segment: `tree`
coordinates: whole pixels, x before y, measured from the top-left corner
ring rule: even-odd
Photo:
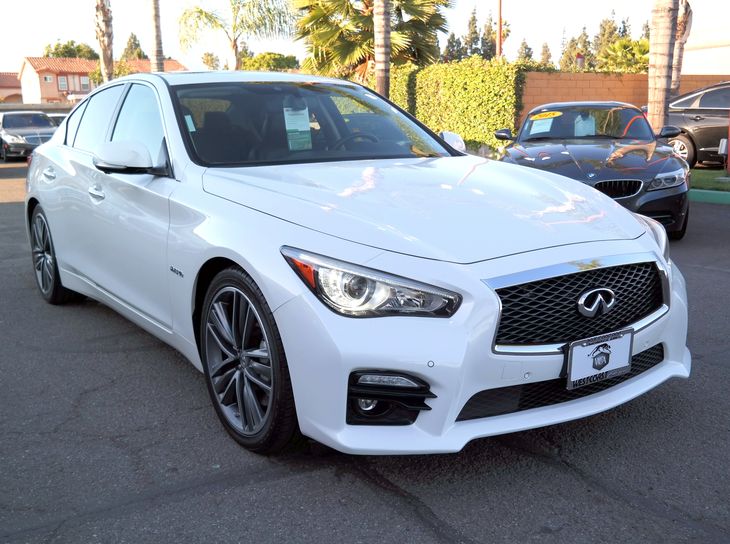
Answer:
[[[387,98],[389,97],[390,73],[391,39],[391,7],[390,0],[374,0],[373,18],[374,38],[375,85],[375,91]]]
[[[229,0],[231,18],[227,19],[213,11],[207,11],[200,7],[194,7],[185,10],[179,19],[180,31],[180,43],[182,48],[186,50],[199,39],[201,33],[206,30],[213,30],[224,34],[230,49],[230,66],[236,70],[240,69],[240,46],[244,36],[253,36],[263,38],[285,36],[290,33],[292,18],[287,0]]]
[[[672,73],[671,68],[675,38],[678,6],[679,0],[655,0],[652,12],[650,39],[650,54],[648,74],[648,119],[652,127],[657,130],[666,124],[667,110]]]
[[[476,8],[474,8],[468,21],[467,32],[462,39],[463,57],[468,57],[474,55],[481,55],[481,37],[477,27]]]
[[[113,37],[112,16],[110,4],[110,0],[96,0],[95,19],[95,27],[97,40],[99,44],[101,52],[100,67],[102,79],[105,82],[110,80],[114,77],[113,68]]]
[[[296,57],[292,55],[285,55],[273,52],[265,52],[242,60],[242,69],[254,71],[284,71],[299,69],[299,63]]]
[[[159,0],[151,0],[153,27],[153,34],[154,48],[151,63],[151,71],[156,72],[164,72],[164,56],[162,43],[160,17]]]
[[[585,26],[580,35],[569,40],[562,54],[559,63],[560,71],[586,71],[592,69],[595,64],[594,57],[591,48],[591,43],[588,37]],[[582,68],[578,65],[577,58],[578,53],[584,56],[584,64]]]
[[[80,58],[92,60],[96,60],[99,59],[99,55],[90,45],[83,43],[76,43],[73,39],[64,43],[57,42],[52,46],[49,44],[45,46],[43,55],[44,57],[63,58]]]
[[[134,33],[131,33],[129,37],[125,48],[119,60],[123,60],[148,59],[148,56],[144,52],[141,47],[141,45],[137,37]]]
[[[545,42],[542,47],[540,63],[541,64],[547,67],[553,67],[552,57],[551,52],[547,43]]]
[[[621,20],[621,23],[618,29],[618,36],[622,38],[631,36],[631,27],[628,16],[626,18]]]
[[[497,26],[490,13],[483,28],[480,42],[481,56],[486,60],[490,60],[496,56],[496,48]],[[502,42],[503,45],[510,33],[509,23],[503,20],[502,27]]]
[[[633,40],[629,37],[624,37],[617,40],[603,51],[597,62],[604,71],[626,73],[646,73],[648,69],[649,57],[649,41],[645,39]]]
[[[691,31],[692,19],[692,10],[688,0],[679,0],[679,9],[677,17],[677,26],[675,36],[675,41],[672,66],[672,76],[670,90],[670,98],[676,97],[679,93],[680,79],[685,45]]]
[[[220,61],[217,56],[210,52],[205,52],[202,56],[201,60],[206,67],[210,70],[219,70],[220,66]]]
[[[363,79],[374,60],[374,0],[293,0],[294,5],[301,15],[297,23],[296,38],[305,41],[309,53],[302,66],[305,71],[342,77],[356,76]],[[450,0],[391,0],[391,50],[390,61],[395,64],[410,62],[420,66],[436,62],[440,55],[437,33],[446,31],[446,20],[441,9],[450,5]]]
[[[615,21],[615,15],[613,11],[611,14],[611,18],[606,18],[601,21],[599,25],[599,31],[592,43],[592,48],[593,54],[596,59],[596,67],[600,70],[605,70],[605,67],[601,63],[600,59],[603,55],[606,49],[612,45],[619,37],[619,29]]]
[[[113,79],[121,77],[137,72],[126,62],[121,60],[114,63],[112,80]],[[97,85],[103,82],[103,78],[100,63],[93,72],[89,73],[89,79]]]
[[[517,60],[522,61],[527,61],[532,60],[533,56],[533,50],[529,46],[525,39],[523,39],[518,50]]]
[[[648,21],[645,21],[643,25],[642,26],[642,33],[641,37],[646,39],[649,40],[650,38],[650,26]]]
[[[441,55],[441,62],[449,62],[462,60],[463,56],[463,46],[460,39],[451,31],[447,39],[446,45]]]

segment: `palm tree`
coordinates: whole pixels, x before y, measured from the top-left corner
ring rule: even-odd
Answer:
[[[688,0],[679,0],[679,9],[677,19],[677,26],[675,36],[675,42],[672,66],[672,75],[670,91],[670,97],[676,97],[679,93],[680,79],[683,60],[684,47],[691,31],[692,19],[692,10]]]
[[[96,36],[101,50],[100,65],[102,79],[105,83],[113,78],[113,37],[112,16],[110,4],[110,0],[96,0],[95,17],[95,24]]]
[[[152,14],[154,26],[153,30],[154,44],[154,49],[151,60],[151,72],[164,72],[164,57],[162,43],[161,32],[160,15],[159,0],[152,0]]]
[[[356,76],[364,80],[375,53],[374,36],[374,0],[293,0],[293,5],[301,14],[297,27],[296,37],[305,41],[309,55],[302,66],[306,71],[342,77]],[[436,62],[440,55],[437,33],[446,31],[446,19],[441,9],[450,7],[452,0],[389,0],[391,7],[390,61],[395,64],[411,62],[420,66]]]
[[[228,64],[234,70],[240,69],[241,62],[239,56],[240,49],[244,36],[269,37],[286,36],[291,32],[292,20],[288,0],[229,0],[230,6],[230,18],[227,19],[214,11],[207,11],[200,7],[195,7],[185,10],[180,18],[180,41],[182,48],[186,49],[199,38],[200,33],[204,30],[213,30],[221,32],[225,35],[230,48],[231,58]]]
[[[390,58],[391,48],[390,37],[391,33],[390,22],[390,0],[374,0],[374,50],[375,72],[375,91],[387,98],[389,97],[390,69]]]
[[[637,40],[633,40],[628,36],[618,39],[603,49],[597,59],[604,70],[610,72],[633,73],[646,73],[648,69],[649,57],[649,41],[644,38]]]
[[[652,15],[650,34],[650,55],[648,77],[648,120],[654,129],[658,130],[666,123],[668,102],[672,71],[671,65],[673,57],[678,6],[678,0],[655,0]]]

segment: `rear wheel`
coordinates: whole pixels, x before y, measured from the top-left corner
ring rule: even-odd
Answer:
[[[256,453],[274,453],[284,448],[298,433],[295,407],[287,363],[279,333],[270,310],[260,290],[250,277],[238,268],[229,268],[219,273],[211,283],[204,301],[200,326],[201,356],[209,393],[218,416],[227,431],[239,444]]]
[[[694,167],[696,160],[696,153],[694,145],[690,138],[684,134],[681,134],[676,137],[669,140],[669,143],[672,147],[675,153],[685,160],[689,165],[690,167]]]
[[[47,219],[40,205],[33,209],[30,226],[30,238],[34,270],[37,285],[42,296],[47,302],[54,305],[78,299],[81,295],[63,287],[59,275],[55,251]]]

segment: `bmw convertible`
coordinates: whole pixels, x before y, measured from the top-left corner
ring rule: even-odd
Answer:
[[[688,195],[690,179],[689,165],[663,140],[679,135],[679,128],[664,126],[658,134],[654,134],[642,111],[632,105],[616,102],[567,102],[542,105],[529,112],[518,135],[514,138],[509,128],[495,131],[495,137],[508,143],[499,156],[502,161],[556,173],[580,181],[609,196],[630,210],[650,217],[662,223],[672,239],[681,239],[686,233],[689,211]]]
[[[595,190],[570,179],[462,153],[456,134],[436,134],[374,92],[352,83],[301,74],[209,73],[134,74],[101,86],[75,107],[51,140],[35,151],[29,170],[25,214],[35,279],[41,296],[52,305],[85,296],[102,302],[181,352],[204,376],[213,407],[228,434],[254,452],[277,452],[302,435],[344,452],[366,454],[455,452],[474,439],[573,420],[616,407],[675,377],[689,377],[692,359],[686,346],[687,302],[684,278],[671,259],[665,230],[654,220],[630,212]],[[85,304],[75,304],[65,311],[82,313]]]

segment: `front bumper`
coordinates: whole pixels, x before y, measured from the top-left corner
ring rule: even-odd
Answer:
[[[5,150],[6,156],[11,157],[26,157],[32,154],[32,153],[38,145],[37,144],[21,143],[2,143]]]
[[[281,333],[289,364],[300,427],[304,434],[340,451],[361,454],[400,454],[457,452],[473,439],[534,428],[581,418],[618,406],[646,392],[672,377],[689,377],[691,358],[685,344],[687,325],[687,305],[684,281],[678,270],[672,266],[669,310],[656,321],[635,333],[633,348],[634,355],[661,343],[665,360],[641,374],[604,391],[563,403],[485,418],[457,421],[460,412],[472,396],[487,389],[507,387],[558,379],[564,367],[564,356],[560,354],[521,355],[496,353],[492,348],[499,312],[499,298],[480,280],[531,269],[537,265],[563,263],[611,254],[636,252],[636,245],[630,241],[576,245],[539,251],[472,265],[457,266],[446,263],[429,263],[430,274],[457,282],[454,272],[462,278],[471,277],[462,307],[451,319],[400,317],[365,319],[346,318],[333,313],[307,291],[275,310],[275,317]],[[348,377],[354,370],[377,369],[401,372],[425,380],[436,397],[426,401],[432,410],[420,412],[414,424],[402,426],[348,425],[346,419]],[[377,268],[392,270],[409,257],[388,254],[368,263]]]

